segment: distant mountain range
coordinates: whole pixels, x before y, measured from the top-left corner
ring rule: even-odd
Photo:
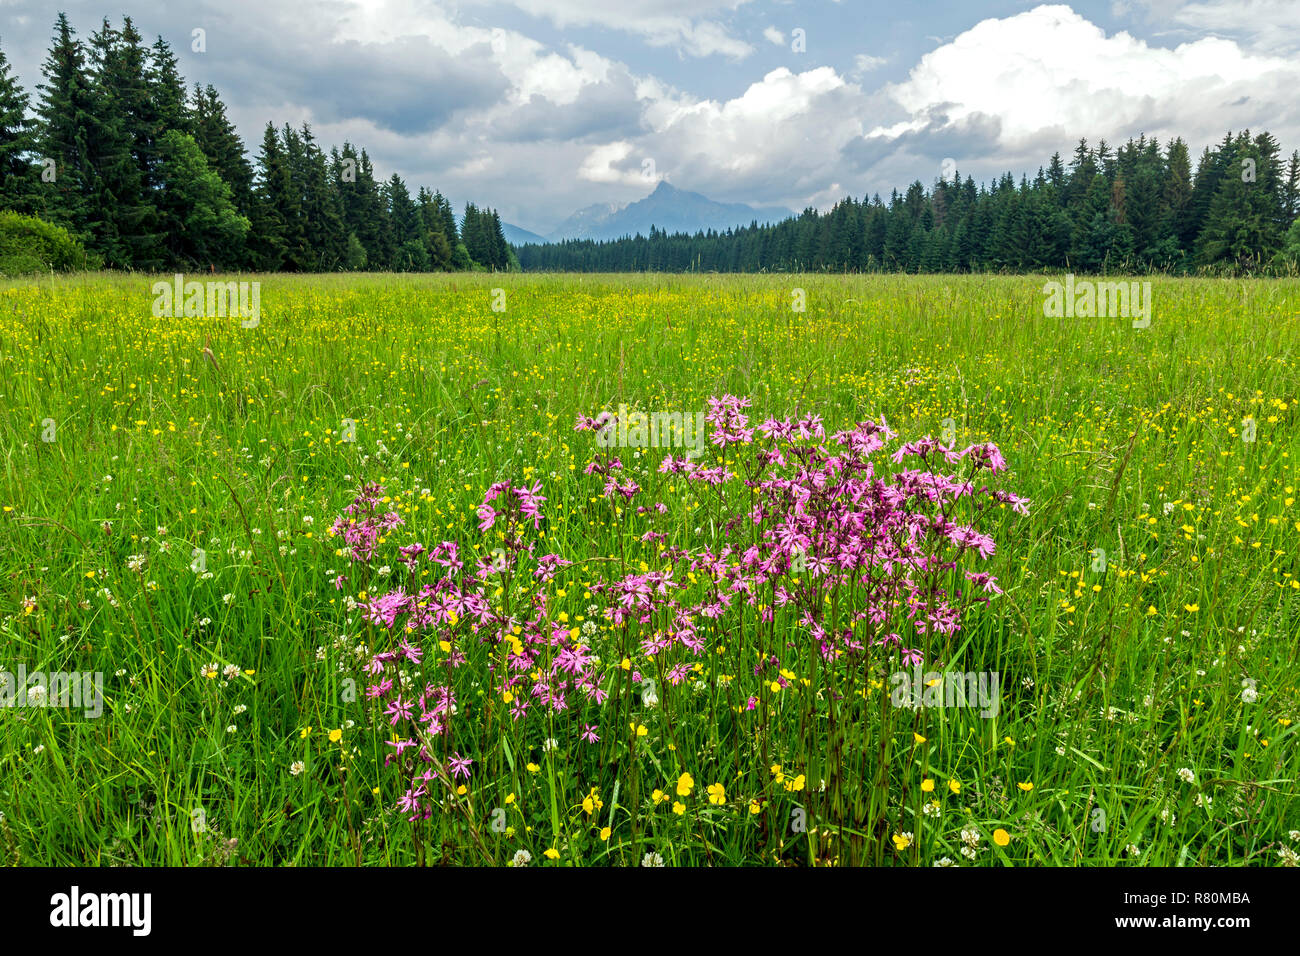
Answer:
[[[545,237],[507,223],[501,224],[506,240],[512,244],[556,242],[568,239],[608,240],[633,235],[648,235],[652,226],[664,231],[691,233],[711,229],[720,231],[757,222],[778,222],[795,215],[790,210],[780,207],[754,207],[741,203],[718,203],[698,193],[681,190],[662,180],[648,197],[628,204],[595,204],[577,211]]]
[[[502,221],[502,231],[507,243],[515,246],[530,243],[544,243],[548,241],[545,237],[509,223]]]

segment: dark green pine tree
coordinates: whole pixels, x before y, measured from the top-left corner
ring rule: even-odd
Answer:
[[[278,208],[285,222],[286,268],[300,272],[316,271],[318,264],[317,254],[310,240],[305,205],[306,178],[308,165],[305,145],[300,135],[286,123],[280,132],[283,155],[283,183],[277,194]]]
[[[1224,163],[1224,172],[1209,206],[1197,243],[1198,258],[1203,265],[1229,264],[1241,269],[1257,268],[1270,261],[1281,246],[1282,236],[1279,226],[1281,215],[1276,153],[1267,141],[1251,140],[1247,132],[1237,136],[1231,147],[1232,161]],[[1254,161],[1254,179],[1246,174],[1244,160]]]
[[[1300,151],[1293,151],[1288,163],[1282,193],[1282,203],[1285,217],[1288,227],[1295,222],[1300,215]]]
[[[41,206],[51,220],[65,227],[87,244],[91,244],[92,193],[93,173],[88,142],[91,123],[92,95],[88,78],[83,45],[75,36],[65,14],[59,13],[56,23],[54,39],[42,68],[44,80],[38,87],[40,98],[37,108],[37,150],[40,169]]]
[[[290,151],[295,186],[302,199],[302,214],[307,245],[311,252],[311,262],[304,267],[313,271],[332,271],[343,267],[347,244],[341,199],[325,155],[317,144],[309,126],[304,123],[298,134],[297,149]]]
[[[27,114],[29,103],[28,96],[12,73],[4,51],[0,48],[0,209],[7,209],[26,214],[39,214],[41,207],[39,187],[39,169],[35,161],[36,140],[34,127]]]
[[[430,267],[437,271],[449,271],[452,267],[452,247],[445,233],[441,212],[432,193],[425,187],[420,187],[416,201],[420,226],[423,239],[429,252]]]
[[[92,173],[90,193],[93,213],[88,223],[93,245],[108,265],[115,268],[155,268],[162,265],[161,236],[157,228],[157,211],[147,193],[144,170],[136,151],[139,134],[138,98],[144,94],[143,63],[138,44],[133,47],[106,19],[90,40],[91,60],[95,69],[91,87],[87,147]]]
[[[1230,131],[1216,149],[1206,148],[1198,162],[1186,216],[1186,233],[1179,237],[1185,248],[1199,249],[1201,233],[1207,223],[1210,207],[1222,181],[1232,167],[1240,169],[1236,162],[1236,138]]]
[[[498,271],[507,271],[510,263],[510,249],[505,237],[500,217],[496,210],[489,210],[487,217],[484,221],[484,227],[491,251],[491,266]]]
[[[1021,199],[1014,189],[998,191],[995,200],[995,215],[993,229],[989,239],[987,254],[992,267],[1014,270],[1022,266],[1026,250],[1025,245],[1028,231],[1022,215]]]
[[[1074,240],[1070,260],[1074,267],[1090,271],[1098,271],[1117,264],[1112,259],[1117,239],[1117,228],[1111,210],[1111,190],[1104,175],[1096,172],[1086,197],[1078,212],[1073,231]]]
[[[395,249],[391,241],[391,226],[381,189],[375,178],[373,166],[365,149],[358,152],[352,144],[345,142],[333,173],[340,197],[344,228],[357,239],[364,252],[367,267],[376,270],[389,268]]]
[[[1085,139],[1080,139],[1075,149],[1070,166],[1070,173],[1064,196],[1065,204],[1076,223],[1083,214],[1081,210],[1086,202],[1095,176],[1100,171],[1097,162]]]
[[[1276,251],[1290,222],[1287,206],[1286,189],[1286,173],[1283,167],[1281,145],[1271,133],[1263,132],[1257,135],[1251,141],[1248,130],[1241,148],[1241,154],[1251,153],[1256,161],[1256,182],[1262,195],[1257,198],[1267,221],[1266,234],[1264,238],[1264,255],[1269,258]]]
[[[196,83],[191,93],[186,112],[188,123],[192,129],[194,138],[209,164],[230,188],[233,202],[242,215],[248,215],[253,205],[254,170],[246,154],[244,142],[227,116],[225,106],[213,85],[204,87]]]
[[[395,172],[385,185],[385,191],[394,242],[395,252],[391,267],[396,271],[428,271],[430,267],[429,250],[422,238],[418,210],[411,198],[407,186]]]
[[[477,206],[472,203],[467,203],[460,224],[460,232],[461,238],[472,262],[477,265],[485,265],[484,259],[486,255],[484,238]]]
[[[248,246],[254,267],[261,271],[274,272],[286,267],[291,246],[297,248],[300,244],[300,224],[285,153],[274,125],[268,121],[257,163],[257,176],[253,199]]]
[[[1063,198],[1063,193],[1068,181],[1068,177],[1060,153],[1056,151],[1051,158],[1047,172],[1046,179],[1056,191],[1058,196]]]
[[[455,215],[450,201],[439,192],[435,192],[434,200],[435,204],[439,209],[443,224],[443,230],[452,248],[452,268],[456,270],[466,270],[472,267],[472,261],[459,231]]]
[[[1192,193],[1192,178],[1188,145],[1180,138],[1174,138],[1167,148],[1165,159],[1165,175],[1161,193],[1161,221],[1158,231],[1156,262],[1174,263],[1187,260],[1185,252],[1193,229],[1190,212]]]
[[[150,48],[145,77],[148,90],[153,102],[154,117],[157,123],[155,135],[159,138],[171,129],[194,135],[186,99],[185,80],[180,74],[177,60],[170,45],[159,35]]]

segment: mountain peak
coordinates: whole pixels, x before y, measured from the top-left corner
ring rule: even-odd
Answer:
[[[678,188],[661,179],[648,196],[623,206],[589,206],[571,216],[546,237],[551,242],[574,238],[606,240],[635,235],[648,235],[652,226],[663,232],[692,234],[710,229],[721,232],[729,228],[749,225],[752,221],[775,222],[794,216],[789,210],[779,207],[756,208],[740,203],[718,203],[700,194]]]

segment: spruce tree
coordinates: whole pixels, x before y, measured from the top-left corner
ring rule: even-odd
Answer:
[[[41,205],[51,220],[63,226],[88,245],[93,241],[90,232],[93,173],[88,144],[91,98],[83,45],[75,36],[65,14],[59,13],[56,23],[54,39],[42,68],[44,80],[38,87],[40,98],[37,108],[37,151],[41,174]]]
[[[33,124],[27,116],[29,104],[28,96],[12,73],[2,48],[0,48],[0,209],[8,209],[27,214],[39,213],[39,176],[34,153],[36,144]]]

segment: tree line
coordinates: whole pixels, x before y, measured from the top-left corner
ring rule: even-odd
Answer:
[[[1032,180],[1005,174],[994,183],[977,185],[971,177],[940,178],[929,191],[919,180],[884,203],[880,197],[845,198],[824,214],[810,208],[784,222],[686,234],[651,229],[650,235],[606,241],[580,240],[520,246],[516,253],[524,270],[577,271],[859,272],[864,271],[941,272],[1071,270],[1093,272],[1297,271],[1300,261],[1300,151],[1285,160],[1272,134],[1228,133],[1216,147],[1204,149],[1193,176],[1187,143],[1177,137],[1165,146],[1143,136],[1114,150],[1102,140],[1094,148],[1081,138],[1068,165],[1057,152]]]
[[[129,17],[118,30],[108,20],[83,43],[62,13],[58,15],[34,104],[17,80],[0,48],[0,208],[54,223],[80,241],[90,262],[112,268],[157,271],[179,268],[273,271],[416,271],[519,268],[495,210],[467,204],[459,223],[447,198],[422,186],[414,195],[397,173],[381,182],[365,149],[346,142],[325,152],[306,123],[297,129],[267,123],[257,157],[251,161],[215,87],[196,84],[188,91],[171,48],[160,36],[148,47]]]

